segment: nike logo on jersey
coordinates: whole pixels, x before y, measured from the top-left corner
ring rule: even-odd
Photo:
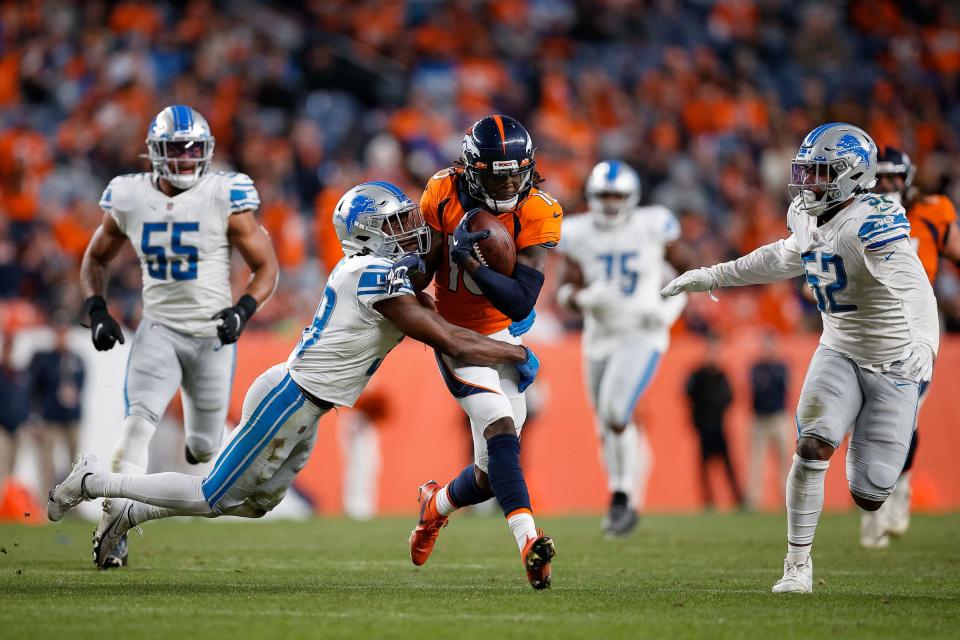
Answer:
[[[899,388],[909,386],[913,383],[905,382],[906,383],[894,382],[895,386]]]
[[[557,218],[561,217],[562,214],[560,213],[554,213],[553,216],[553,218]]]
[[[889,261],[889,260],[896,252],[895,250],[890,252],[884,256],[883,261]]]

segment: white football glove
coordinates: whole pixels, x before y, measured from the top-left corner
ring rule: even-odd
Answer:
[[[578,291],[573,296],[573,300],[577,307],[583,311],[589,311],[595,313],[603,313],[616,307],[621,301],[621,294],[619,286],[609,281],[600,281]]]
[[[915,381],[919,383],[930,381],[932,377],[933,365],[935,356],[932,349],[924,343],[918,342],[911,342],[904,350],[900,359],[902,363],[902,370],[904,377]]]
[[[684,291],[691,292],[708,292],[713,290],[716,286],[715,278],[709,269],[705,268],[698,268],[684,273],[667,284],[661,291],[661,295],[665,298],[677,295]]]

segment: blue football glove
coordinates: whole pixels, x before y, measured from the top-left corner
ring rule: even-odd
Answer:
[[[527,354],[527,359],[522,363],[515,365],[520,375],[520,380],[518,384],[518,388],[521,393],[532,384],[538,373],[540,366],[540,362],[533,352],[529,348],[524,347]]]
[[[410,286],[409,277],[411,274],[419,272],[422,273],[426,271],[426,266],[420,255],[416,253],[408,253],[398,259],[387,273],[386,280],[388,287],[388,293],[392,294],[397,292],[405,286]]]
[[[475,244],[489,237],[492,232],[488,229],[477,232],[473,232],[469,230],[470,221],[482,209],[475,208],[466,213],[455,229],[453,235],[453,247],[451,251],[451,258],[455,264],[460,264],[470,257],[477,258],[474,248]]]
[[[510,324],[508,328],[510,335],[515,337],[525,335],[532,327],[536,318],[536,314],[535,310],[531,310],[530,314],[524,319],[519,321],[515,321]]]

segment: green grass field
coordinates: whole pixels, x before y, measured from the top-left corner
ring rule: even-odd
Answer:
[[[596,518],[543,519],[540,523],[557,542],[553,589],[538,594],[526,584],[514,542],[499,517],[454,517],[428,566],[414,569],[407,557],[406,540],[411,520],[386,519],[366,524],[330,519],[296,523],[173,521],[147,524],[144,537],[132,536],[132,566],[123,571],[97,572],[89,562],[91,525],[74,521],[40,528],[0,526],[0,636],[7,639],[158,637],[190,639],[213,637],[485,638],[520,637],[592,638],[683,637],[845,638],[960,637],[960,514],[943,517],[916,517],[909,535],[886,551],[868,553],[858,547],[855,515],[826,515],[820,525],[815,552],[815,593],[811,596],[775,596],[768,591],[781,572],[784,518],[763,515],[651,516],[631,540],[603,541]]]

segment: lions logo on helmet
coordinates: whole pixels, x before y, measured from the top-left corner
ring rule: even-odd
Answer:
[[[363,183],[351,189],[343,195],[334,209],[333,225],[347,257],[363,253],[395,259],[408,252],[423,254],[429,251],[431,235],[418,205],[394,185],[386,182],[378,181]]]
[[[185,190],[195,185],[208,170],[212,161],[215,140],[204,117],[191,107],[183,105],[173,105],[165,108],[154,118],[149,127],[146,142],[148,149],[148,157],[152,165],[154,174],[166,180],[177,189]]]
[[[468,193],[491,211],[497,213],[512,211],[522,204],[529,194],[532,187],[540,180],[535,168],[536,163],[534,159],[535,148],[528,132],[519,122],[507,116],[491,115],[476,122],[467,132],[463,140],[461,161]]]
[[[639,175],[626,163],[614,160],[599,162],[590,173],[585,186],[586,197],[590,210],[599,225],[613,225],[622,222],[639,203],[641,190]]]
[[[877,164],[877,148],[871,137],[860,128],[846,123],[828,123],[815,128],[805,138],[792,164],[792,181],[787,188],[798,209],[812,216],[820,216],[836,205],[846,201],[859,193],[866,192],[876,184]]]

